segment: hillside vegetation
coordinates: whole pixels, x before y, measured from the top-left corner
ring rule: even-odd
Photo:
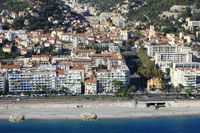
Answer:
[[[171,6],[176,5],[195,5],[200,8],[200,1],[198,0],[146,0],[146,4],[137,10],[130,10],[129,14],[128,15],[129,18],[133,18],[135,19],[144,21],[148,19],[147,18],[146,16],[148,16],[150,20],[156,22],[158,18],[158,15],[164,11],[165,11],[169,10]]]
[[[81,3],[89,3],[87,2],[93,3],[93,5],[102,11],[111,11],[113,7],[114,9],[117,4],[123,4],[123,1],[125,0],[82,0]]]
[[[26,2],[19,0],[0,0],[0,6],[1,4],[0,8],[0,12],[1,11],[5,9],[11,11],[18,12],[19,11],[23,11],[27,6],[28,8],[28,6],[27,2]]]
[[[148,17],[152,22],[153,23],[157,23],[158,18],[160,13],[161,13],[168,10],[174,5],[194,5],[200,8],[200,0],[129,0],[130,3],[135,3],[135,5],[129,4],[129,13],[127,14],[128,18],[134,20],[132,19],[143,21],[148,21]],[[102,11],[110,11],[115,8],[117,4],[118,4],[122,5],[125,0],[82,0],[81,3],[85,3],[89,2],[93,3],[96,7]],[[140,7],[136,10],[133,10],[133,7]]]

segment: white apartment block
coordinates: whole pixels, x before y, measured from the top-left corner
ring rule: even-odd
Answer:
[[[56,90],[56,74],[55,72],[45,71],[40,71],[36,72],[17,72],[10,74],[8,74],[9,90],[9,92],[25,92],[36,91],[40,91],[45,90],[43,91],[52,90]]]
[[[179,63],[173,63],[173,65],[172,69],[177,70],[175,69],[182,68],[188,68],[189,69],[200,68],[200,63],[198,62],[184,62],[186,63],[181,62]]]
[[[5,91],[6,87],[5,89],[6,85],[6,75],[5,74],[0,72],[0,93],[4,94],[6,90]]]
[[[5,38],[9,40],[10,41],[11,41],[15,38],[17,37],[23,40],[26,40],[28,37],[28,32],[25,30],[10,31],[6,30],[1,30],[0,33],[4,34]]]
[[[92,66],[94,67],[98,67],[100,65],[104,65],[108,66],[108,58],[112,57],[112,54],[93,54],[92,56],[91,54],[92,64],[93,62]]]
[[[191,48],[182,46],[178,46],[164,45],[149,45],[145,46],[147,47],[147,55],[151,57],[154,57],[156,53],[187,53],[192,52]]]
[[[177,53],[156,53],[155,58],[156,65],[158,62],[171,62],[175,63],[178,62],[176,63],[183,62],[192,62],[192,54]]]
[[[164,73],[166,70],[166,68],[169,68],[173,66],[173,63],[189,62],[192,62],[192,54],[176,53],[156,53],[155,56],[155,62]]]
[[[88,95],[93,94],[93,95],[97,94],[97,79],[91,79],[93,80],[87,79],[89,80],[85,80],[85,94]]]
[[[182,84],[183,85],[185,89],[199,89],[200,87],[200,69],[191,69],[177,68],[176,70],[172,70],[171,73],[171,81],[174,85],[175,87],[179,85],[180,84]]]
[[[66,71],[66,86],[67,92],[74,94],[81,94],[82,92],[82,81],[84,81],[84,69],[70,69]]]
[[[86,59],[90,57],[90,55],[97,53],[96,52],[96,50],[89,49],[85,49],[83,50],[72,50],[71,52],[71,56],[73,59],[77,58],[82,59],[86,58]]]
[[[198,88],[199,85],[197,84],[200,84],[199,81],[199,77],[200,63],[198,62],[189,62],[185,63],[173,63],[173,67],[172,67],[170,72],[171,76],[171,81],[174,85],[175,86],[179,85],[177,84],[181,84],[185,87],[188,88],[190,85],[190,87],[193,86],[193,88]]]
[[[66,78],[65,71],[63,70],[54,70],[56,71],[52,71],[56,73],[56,79],[55,83],[56,89],[57,91],[61,90],[65,90],[66,88]]]
[[[194,27],[200,27],[200,21],[188,21],[188,26],[190,30],[193,30]]]
[[[51,55],[32,55],[32,57],[30,63],[30,64],[35,65],[47,65],[51,64],[51,59],[52,59]]]
[[[130,76],[129,78],[130,72],[127,66],[125,65],[121,65],[119,68],[115,69],[114,68],[110,70],[104,71],[99,71],[97,72],[98,88],[98,92],[103,93],[111,92],[115,91],[116,88],[114,88],[113,81],[114,80],[121,81],[123,82],[123,86],[125,86],[129,85]]]

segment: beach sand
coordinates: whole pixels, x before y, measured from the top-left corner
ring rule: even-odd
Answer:
[[[46,120],[51,119],[65,119],[63,120],[72,119],[81,119],[80,116],[81,113],[93,113],[97,115],[98,119],[103,119],[126,118],[140,118],[157,117],[180,116],[189,116],[200,115],[200,101],[186,101],[176,102],[172,101],[167,103],[167,107],[162,107],[156,110],[155,107],[146,107],[144,102],[138,102],[136,106],[133,101],[67,101],[65,102],[21,102],[13,104],[11,103],[0,103],[0,119],[8,119],[10,115],[24,115],[26,119],[42,119]]]

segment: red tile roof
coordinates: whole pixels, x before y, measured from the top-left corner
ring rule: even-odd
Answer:
[[[72,62],[92,62],[92,60],[90,59],[73,59]]]
[[[3,65],[2,64],[1,69],[19,69],[20,67],[20,65]]]
[[[99,70],[96,72],[103,73],[109,73],[111,71],[109,70]]]
[[[112,57],[114,55],[112,54],[92,54],[91,57]]]
[[[95,78],[96,79],[91,79],[93,80],[89,79],[85,80],[85,82],[93,83],[97,83],[97,79]]]
[[[51,55],[32,55],[32,58],[43,58],[43,57],[47,58],[51,58]]]
[[[84,70],[84,67],[80,66],[74,66],[69,69],[71,70]]]
[[[82,50],[72,50],[72,52],[85,53],[96,52],[96,50],[88,49],[84,49]]]
[[[58,75],[65,75],[65,71],[63,70],[56,70],[52,72],[56,72]]]
[[[113,55],[113,56],[108,59],[111,60],[120,60],[122,59],[117,56],[119,55]]]
[[[69,62],[61,62],[57,65],[62,66],[62,65],[69,66],[73,64]]]

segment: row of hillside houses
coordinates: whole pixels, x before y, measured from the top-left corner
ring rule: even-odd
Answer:
[[[37,52],[35,53],[40,54],[44,48],[51,47],[53,47],[53,50],[58,52],[63,50],[64,49],[70,49],[70,50],[80,45],[86,45],[95,44],[95,43],[102,46],[109,46],[115,43],[121,46],[124,42],[115,42],[119,40],[127,40],[129,35],[128,36],[128,32],[122,31],[124,32],[106,34],[104,33],[93,34],[92,32],[84,33],[83,34],[65,33],[60,30],[55,30],[50,33],[52,34],[44,34],[43,30],[32,31],[28,33],[26,30],[21,30],[17,31],[11,30],[0,30],[1,35],[0,38],[0,43],[4,43],[6,39],[10,41],[15,41],[16,43],[17,50],[22,54],[20,55],[25,55],[32,51]],[[13,43],[8,43],[10,44],[4,44],[4,45],[2,49],[4,52],[12,52]]]

